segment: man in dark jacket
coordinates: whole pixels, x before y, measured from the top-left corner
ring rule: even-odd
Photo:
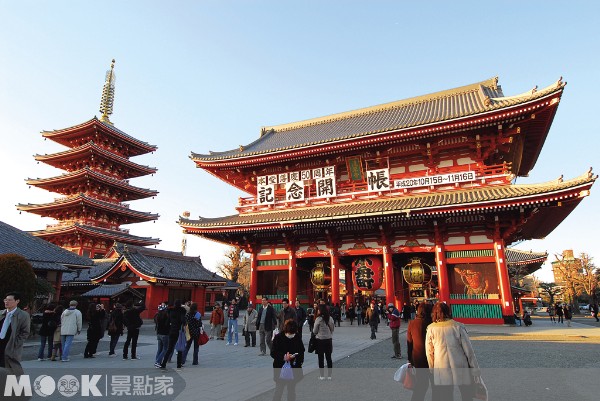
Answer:
[[[296,313],[294,308],[290,307],[288,298],[284,298],[282,301],[282,308],[278,315],[278,328],[280,332],[283,330],[283,326],[286,320],[291,319],[295,321],[297,320]]]
[[[166,365],[174,350],[179,337],[179,333],[185,322],[185,317],[186,311],[182,306],[181,300],[175,300],[173,309],[169,311],[169,338],[167,351],[164,356],[159,368],[166,369]],[[177,351],[177,369],[181,369],[183,361],[183,351]]]
[[[140,328],[143,323],[140,315],[146,308],[143,302],[137,306],[133,306],[133,301],[129,301],[127,305],[128,309],[123,314],[123,323],[127,330],[127,338],[123,350],[123,360],[128,360],[128,351],[130,343],[131,345],[131,359],[134,360],[139,359],[136,354],[137,348],[137,344]]]
[[[266,345],[269,349],[269,353],[271,352],[272,340],[272,333],[277,324],[277,321],[273,307],[268,303],[268,299],[264,298],[262,300],[262,307],[259,311],[256,323],[257,330],[259,330],[259,345],[261,353],[258,356],[266,356]]]
[[[307,317],[306,311],[302,308],[299,300],[295,300],[295,309],[298,326],[298,334],[302,335],[302,328]]]

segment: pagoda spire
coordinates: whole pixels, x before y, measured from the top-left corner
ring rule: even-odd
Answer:
[[[109,115],[113,114],[113,107],[116,77],[114,73],[114,67],[115,61],[113,58],[110,69],[106,73],[106,77],[104,85],[103,85],[101,101],[99,110],[102,114],[100,118],[100,121],[113,125],[109,119]]]

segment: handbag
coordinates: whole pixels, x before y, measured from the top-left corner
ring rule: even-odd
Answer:
[[[184,328],[182,328],[179,332],[179,334],[178,339],[175,345],[175,350],[178,352],[184,352],[185,350],[187,341],[186,340],[186,336]]]
[[[107,328],[108,334],[109,336],[113,336],[117,334],[118,333],[118,329],[116,324],[114,320],[111,320],[108,326],[108,330]]]
[[[185,325],[185,335],[186,341],[189,341],[191,338],[191,334],[189,330],[189,326],[187,325]]]
[[[415,369],[410,363],[406,370],[406,374],[403,380],[403,387],[408,390],[413,390],[416,383],[416,379],[415,375],[416,375]]]
[[[485,401],[489,400],[488,399],[488,391],[486,386],[481,376],[475,376],[474,381],[475,392],[474,395],[474,399]]]
[[[206,333],[202,327],[200,330],[200,334],[198,338],[198,344],[200,345],[204,345],[209,341],[209,337]]]
[[[293,380],[294,378],[294,374],[291,365],[289,361],[286,361],[281,369],[280,375],[279,378],[283,380]]]
[[[313,334],[312,333],[308,344],[308,350],[306,350],[310,353],[315,352],[316,348],[316,342],[317,340],[315,335]]]

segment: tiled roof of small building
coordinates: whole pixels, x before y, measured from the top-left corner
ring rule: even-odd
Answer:
[[[226,284],[226,279],[206,269],[203,265],[199,257],[195,257],[183,256],[181,253],[147,248],[119,243],[115,243],[113,249],[117,254],[128,262],[132,267],[145,275],[159,279],[169,279],[193,281],[201,281],[205,282]],[[96,278],[101,277],[98,274]]]
[[[391,131],[405,129],[472,116],[521,104],[538,99],[563,89],[564,83],[560,81],[541,90],[534,89],[520,95],[505,97],[496,77],[486,81],[422,96],[323,117],[287,124],[262,128],[260,138],[248,145],[224,152],[211,152],[207,154],[197,154],[192,152],[191,159],[199,161],[212,161],[244,158],[273,152],[289,150],[330,143]]]
[[[65,273],[63,274],[62,283],[63,285],[84,284],[91,284],[92,278],[100,275],[104,273],[110,269],[118,259],[115,258],[111,259],[93,259],[94,266],[90,268],[81,269],[77,269],[71,272]]]
[[[592,176],[591,172],[568,181],[557,180],[541,184],[506,185],[502,186],[491,186],[472,189],[448,191],[425,194],[401,196],[393,198],[355,202],[349,202],[322,206],[290,208],[264,212],[248,213],[215,218],[202,218],[195,220],[180,218],[179,224],[184,227],[213,228],[248,226],[275,223],[296,223],[312,221],[325,220],[397,213],[414,213],[424,209],[458,206],[485,206],[487,202],[502,201],[513,199],[523,200],[529,197],[547,194],[592,183],[598,176]]]
[[[99,286],[91,290],[86,292],[81,295],[82,297],[105,298],[110,298],[115,297],[126,292],[131,292],[135,296],[141,299],[144,299],[144,296],[138,291],[130,287],[131,283],[127,282],[122,283],[109,285],[105,284]]]
[[[533,263],[542,263],[546,260],[548,256],[548,252],[541,252],[525,251],[512,248],[507,248],[505,251],[506,259],[509,265],[513,264],[517,265]]]
[[[92,266],[93,263],[91,259],[77,255],[60,247],[32,235],[0,221],[0,254],[6,254],[11,253],[20,255],[27,259],[35,269],[44,270],[65,271],[69,271],[69,266]]]

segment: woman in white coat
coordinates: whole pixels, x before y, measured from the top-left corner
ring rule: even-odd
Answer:
[[[428,326],[426,337],[426,353],[429,367],[433,374],[434,386],[432,390],[432,401],[452,401],[454,386],[458,386],[464,401],[473,399],[474,391],[474,377],[480,376],[480,370],[471,343],[464,325],[451,319],[450,309],[447,304],[439,302],[433,306],[432,317],[433,323]]]

